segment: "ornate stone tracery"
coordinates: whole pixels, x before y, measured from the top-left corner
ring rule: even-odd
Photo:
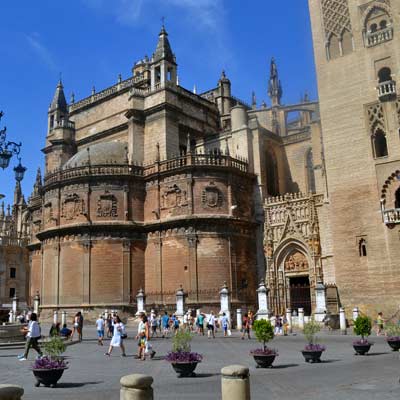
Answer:
[[[339,38],[342,36],[344,29],[351,33],[352,29],[348,4],[348,0],[322,0],[321,2],[322,8],[323,22],[325,30],[325,34],[327,41],[333,35]]]
[[[381,102],[368,106],[367,110],[369,129],[370,134],[374,134],[379,130],[383,130],[381,131],[385,132],[385,121],[383,107]],[[399,121],[400,119],[400,113],[399,115]]]

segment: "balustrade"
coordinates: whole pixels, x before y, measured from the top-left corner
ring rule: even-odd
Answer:
[[[377,88],[378,90],[378,96],[380,100],[382,100],[389,97],[396,96],[396,82],[392,80],[380,83],[379,84]]]
[[[393,36],[393,28],[391,27],[387,27],[389,28],[384,29],[374,32],[370,32],[366,34],[366,41],[367,47],[372,47],[382,43],[388,41],[392,40]]]
[[[384,223],[387,224],[399,224],[400,222],[400,208],[395,208],[397,209],[391,209],[383,210],[383,215]]]

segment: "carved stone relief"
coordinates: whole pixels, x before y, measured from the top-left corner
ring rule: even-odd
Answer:
[[[73,194],[69,194],[64,197],[62,204],[62,212],[61,216],[67,220],[72,220],[81,215],[85,213],[85,205],[84,200],[79,197],[80,196],[75,193]]]
[[[187,193],[184,189],[183,191],[178,185],[175,184],[168,186],[163,190],[162,195],[162,209],[168,209],[178,207],[183,207],[188,205],[187,197]]]
[[[97,216],[100,217],[109,217],[114,218],[118,217],[118,213],[117,198],[112,194],[107,191],[105,191],[105,193],[99,196],[99,198],[97,204]]]
[[[221,191],[215,186],[214,182],[210,182],[208,186],[206,186],[202,193],[202,203],[203,207],[217,208],[222,206],[223,200],[223,196]]]
[[[297,272],[308,271],[309,267],[308,261],[306,257],[302,252],[296,251],[289,255],[285,262],[285,271],[288,272]]]

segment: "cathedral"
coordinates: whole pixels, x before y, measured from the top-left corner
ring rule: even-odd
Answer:
[[[378,312],[395,313],[400,303],[399,245],[400,201],[400,100],[396,88],[396,72],[400,71],[400,45],[396,30],[400,28],[400,5],[390,0],[309,0],[319,95],[319,101],[310,100],[306,93],[297,104],[282,104],[283,86],[279,78],[278,63],[271,59],[265,85],[271,104],[258,103],[254,94],[250,105],[234,96],[228,74],[222,71],[215,87],[203,93],[190,92],[179,84],[177,59],[172,49],[166,29],[162,26],[153,55],[135,62],[129,79],[119,78],[115,85],[77,101],[72,97],[67,104],[62,81],[58,83],[48,111],[48,129],[44,148],[45,172],[38,172],[32,195],[21,211],[21,226],[28,241],[30,300],[39,292],[42,310],[65,309],[134,309],[138,291],[143,288],[147,304],[159,308],[174,307],[177,288],[185,292],[187,308],[218,308],[221,286],[226,285],[230,293],[231,308],[257,309],[257,288],[265,283],[268,293],[268,309],[275,313],[303,308],[306,315],[338,312],[341,306],[349,313],[356,306],[366,313]]]

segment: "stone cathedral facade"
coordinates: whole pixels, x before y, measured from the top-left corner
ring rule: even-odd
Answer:
[[[172,50],[166,30],[162,27],[154,54],[136,62],[128,79],[119,78],[115,85],[78,101],[65,99],[63,84],[59,82],[48,112],[44,175],[39,172],[24,215],[30,254],[30,296],[40,293],[43,309],[120,308],[134,306],[136,293],[143,287],[147,303],[157,307],[174,306],[176,289],[183,287],[189,307],[218,308],[220,288],[225,282],[231,292],[231,308],[257,308],[256,290],[262,280],[267,286],[270,311],[283,313],[287,308],[304,308],[307,315],[357,306],[364,312],[395,311],[400,303],[398,266],[400,209],[400,109],[395,77],[400,69],[398,32],[400,13],[399,4],[387,0],[309,0],[312,23],[320,102],[312,101],[305,94],[297,104],[282,105],[282,86],[276,61],[272,60],[264,87],[271,103],[258,102],[254,93],[250,105],[232,95],[234,87],[223,71],[214,88],[198,95],[179,85],[177,60]],[[325,294],[317,305],[316,290]]]

